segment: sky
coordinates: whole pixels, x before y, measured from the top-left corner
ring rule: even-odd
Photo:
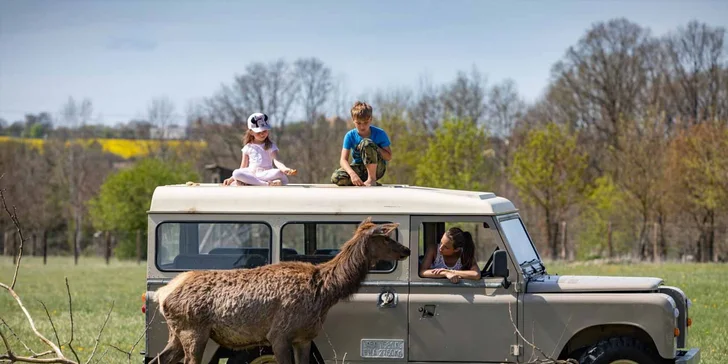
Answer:
[[[569,46],[575,45],[593,23],[623,16],[660,36],[694,20],[728,28],[728,1],[639,1],[595,0],[590,1],[388,0],[350,1],[321,0],[310,2],[291,0],[245,1],[83,0],[72,1],[0,0],[0,117],[10,122],[22,119],[24,114],[46,111],[57,115],[70,96],[77,100],[88,98],[93,102],[94,123],[115,124],[144,116],[151,99],[161,96],[172,100],[181,119],[188,105],[216,93],[223,84],[228,84],[252,62],[266,62],[281,58],[291,62],[300,57],[317,57],[330,67],[334,76],[342,80],[353,105],[356,96],[399,87],[415,88],[424,76],[437,85],[453,80],[458,71],[468,71],[475,67],[493,84],[508,78],[514,80],[522,97],[530,103],[542,95],[550,79],[551,66],[561,58]]]

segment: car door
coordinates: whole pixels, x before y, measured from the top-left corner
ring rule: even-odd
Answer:
[[[375,359],[380,363],[395,362],[407,362],[407,320],[409,263],[406,259],[398,262],[380,262],[370,269],[359,290],[348,298],[337,303],[329,310],[319,336],[314,341],[322,359],[328,362],[360,362]],[[349,215],[330,216],[302,215],[289,217],[281,229],[280,260],[293,261],[307,261],[317,264],[328,260],[337,254],[340,248],[360,222],[369,216]],[[409,240],[409,217],[398,215],[373,215],[373,221],[379,223],[395,222],[400,225],[390,236],[407,247]]]
[[[513,324],[517,321],[517,294],[512,283],[507,288],[502,286],[503,278],[482,278],[478,280],[463,280],[455,284],[443,278],[424,278],[419,276],[419,268],[426,244],[437,244],[445,231],[445,225],[474,226],[472,233],[476,244],[476,260],[482,270],[494,248],[505,249],[491,217],[485,216],[464,217],[412,216],[410,225],[411,247],[414,253],[410,265],[409,320],[409,362],[515,362],[517,358],[511,355],[511,346],[518,343]],[[510,281],[516,275],[509,261]]]

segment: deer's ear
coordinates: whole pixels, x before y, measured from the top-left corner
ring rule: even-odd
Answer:
[[[357,228],[357,231],[362,232],[371,233],[374,228],[376,227],[372,220],[371,215],[361,222]]]
[[[388,223],[390,224],[385,224],[375,227],[373,234],[376,235],[388,235],[397,228],[398,228],[399,224],[400,223]]]

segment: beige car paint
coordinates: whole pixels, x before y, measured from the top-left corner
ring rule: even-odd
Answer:
[[[358,293],[334,306],[329,313],[322,334],[314,343],[328,364],[339,364],[345,357],[346,363],[459,362],[526,362],[534,353],[515,333],[511,317],[523,334],[546,352],[557,356],[576,334],[603,325],[640,330],[653,342],[663,357],[675,357],[675,321],[669,296],[653,292],[662,281],[658,278],[564,276],[545,276],[526,284],[507,243],[502,237],[497,246],[508,253],[509,285],[503,288],[503,278],[487,278],[454,284],[442,279],[421,278],[418,274],[418,228],[422,221],[488,221],[493,225],[493,214],[512,213],[508,200],[487,195],[448,192],[453,199],[464,198],[470,215],[456,214],[456,205],[449,205],[439,212],[437,206],[423,204],[420,200],[429,190],[420,188],[400,204],[384,201],[378,214],[375,201],[368,204],[370,211],[353,210],[344,212],[348,205],[337,206],[327,213],[328,206],[318,205],[314,214],[306,214],[304,205],[294,214],[285,213],[283,201],[270,211],[258,204],[255,212],[247,213],[233,204],[224,205],[228,211],[215,213],[213,203],[205,204],[210,211],[186,213],[184,199],[194,201],[195,189],[208,197],[218,198],[212,187],[190,189],[189,195],[177,187],[165,196],[170,206],[159,204],[159,211],[150,211],[148,221],[149,242],[148,247],[147,290],[150,295],[179,272],[160,272],[155,265],[155,228],[162,221],[265,221],[271,226],[272,262],[279,261],[281,226],[290,221],[360,221],[371,215],[377,220],[400,223],[398,240],[405,245],[408,240],[413,253],[409,259],[399,262],[393,272],[370,274]],[[404,359],[377,359],[361,358],[361,339],[405,339]],[[147,319],[155,318],[149,325],[146,343],[147,356],[153,356],[166,345],[168,328],[151,300],[147,300]],[[390,307],[378,307],[379,293],[389,291],[397,295],[397,304]],[[205,360],[209,360],[218,346],[211,340],[206,347]],[[434,316],[423,318],[419,308],[434,305]],[[482,209],[489,214],[471,215],[480,208],[475,200],[493,205]],[[436,203],[450,203],[432,188]],[[264,199],[275,199],[276,195],[260,187]],[[520,345],[519,356],[510,355],[514,345]],[[389,200],[397,196],[382,188],[372,190],[386,192]],[[429,216],[417,216],[415,211],[426,212],[429,205]],[[692,362],[699,363],[699,352]],[[288,200],[297,194],[285,194]],[[177,192],[181,194],[180,201],[175,200]],[[233,195],[244,193],[242,188]]]
[[[654,342],[660,355],[665,358],[674,357],[675,347],[674,329],[676,320],[673,314],[674,304],[669,296],[657,293],[525,293],[523,301],[523,331],[529,340],[533,340],[544,352],[558,355],[563,347],[574,335],[587,328],[602,325],[626,325],[645,332]],[[532,349],[524,344],[525,358],[532,356]]]
[[[582,292],[613,292],[618,291],[623,292],[628,291],[643,292],[656,290],[663,281],[661,278],[641,277],[622,277],[600,276],[572,276],[566,275],[562,276],[550,275],[546,275],[535,278],[528,283],[528,293],[559,293]]]

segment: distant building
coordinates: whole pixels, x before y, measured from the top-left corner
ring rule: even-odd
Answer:
[[[205,165],[205,170],[206,170],[205,174],[204,179],[207,183],[222,183],[226,179],[231,177],[233,170],[220,166],[215,163]]]
[[[187,135],[186,128],[175,124],[172,124],[161,128],[157,127],[152,127],[150,130],[150,139],[161,139],[176,140],[187,139]]]

